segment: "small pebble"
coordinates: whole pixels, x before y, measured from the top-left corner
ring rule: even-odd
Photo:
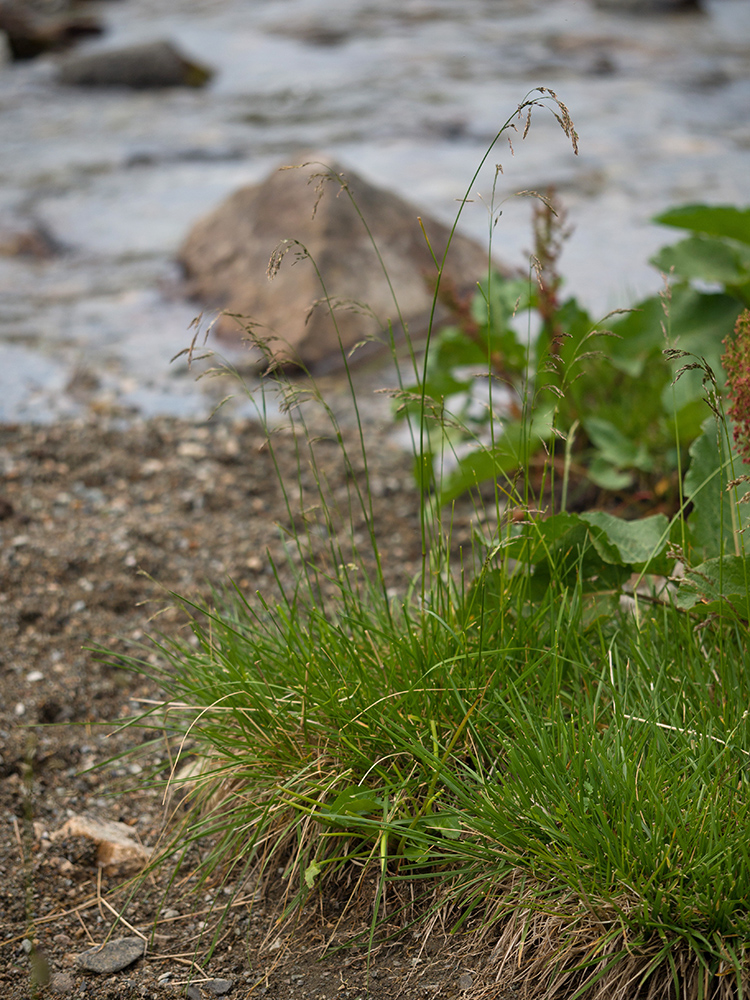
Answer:
[[[207,454],[206,448],[196,442],[187,441],[179,444],[177,450],[178,456],[199,459],[205,458]]]
[[[72,975],[68,972],[55,972],[52,976],[50,983],[50,988],[54,993],[63,994],[71,993],[75,987],[75,981]]]
[[[459,989],[465,992],[471,990],[473,987],[473,977],[468,973],[462,973],[459,977]]]

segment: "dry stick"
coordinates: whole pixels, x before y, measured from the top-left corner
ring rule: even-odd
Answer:
[[[21,835],[17,817],[14,815],[12,819],[13,827],[21,858],[22,865],[25,869],[26,863],[25,854],[23,846],[22,836]]]
[[[193,919],[197,917],[211,913],[217,907],[208,907],[198,911],[192,911],[186,914],[179,914],[175,916],[162,918],[155,922],[156,926],[163,924],[170,923],[182,920]],[[234,908],[253,901],[254,896],[248,895],[232,902],[228,904],[223,908]]]
[[[73,915],[80,911],[90,909],[98,904],[98,899],[96,895],[68,910],[60,911],[41,917],[35,918],[34,923],[40,925],[53,922],[64,917]]]
[[[77,916],[93,945],[95,943],[80,916],[80,912],[96,907],[100,909],[102,904],[108,908],[116,917],[118,913],[100,893],[100,878],[98,878],[97,895],[90,898],[70,909],[57,912],[33,919],[34,926],[38,926],[54,922],[73,915]],[[190,919],[211,913],[214,907],[208,907],[203,910],[160,919],[155,922],[155,926]],[[234,908],[253,901],[254,896],[249,895],[229,903],[227,908]],[[28,935],[25,933],[0,942],[0,948],[12,945],[24,939]],[[137,935],[146,940],[143,934],[126,921],[123,917],[119,917],[120,921]],[[149,956],[154,960],[161,960],[175,956]],[[17,822],[14,817],[17,837],[18,835]]]
[[[102,908],[102,895],[101,891],[102,877],[102,868],[100,865],[97,869],[97,884],[96,888],[97,898],[97,903],[100,916],[104,921],[105,917]]]
[[[93,937],[90,933],[80,913],[76,909],[75,914],[81,924],[82,927],[89,940],[90,944],[95,946],[96,943]]]
[[[706,736],[707,734],[691,729],[676,727],[665,723],[655,722],[644,718],[623,713],[623,718],[629,720],[649,724],[649,723],[666,730],[678,732],[695,736]],[[708,735],[708,738],[724,746],[729,746],[728,742],[718,737]],[[750,752],[738,747],[733,748],[750,757]]]
[[[279,951],[270,968],[265,970],[261,978],[254,983],[250,988],[248,996],[263,982],[265,981],[266,989],[269,989],[269,977],[280,963],[285,953],[289,949],[284,945]]]
[[[57,921],[100,905],[100,901],[109,906],[105,899],[99,895],[95,895],[72,908],[55,912],[34,919],[34,925],[39,926]],[[158,920],[157,925],[174,922],[179,920],[190,919],[210,912],[210,907],[202,911]],[[27,935],[23,934],[0,942],[0,948],[10,945],[22,939]],[[234,907],[250,901],[252,897],[248,896],[229,904]]]
[[[627,720],[634,721],[647,724],[651,723],[657,727],[665,730],[683,733],[695,736],[706,736],[707,734],[691,729],[677,727],[664,723],[656,722],[644,718],[622,713],[622,717]],[[616,703],[615,692],[615,685],[613,663],[611,649],[608,653],[608,659],[613,701]],[[729,746],[728,742],[718,737],[708,735],[708,738],[724,746]],[[750,752],[738,747],[734,747],[747,756],[750,756]],[[742,717],[744,718],[750,713],[746,710]]]
[[[116,917],[118,922],[122,924],[145,942],[149,939],[145,935],[126,920],[106,899],[102,898],[101,903]]]
[[[158,962],[171,961],[197,969],[201,975],[211,980],[211,978],[205,969],[204,969],[193,959],[184,957],[191,954],[189,951],[185,953],[178,953],[158,956],[150,955],[148,960]]]

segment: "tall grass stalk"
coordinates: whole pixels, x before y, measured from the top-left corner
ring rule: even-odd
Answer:
[[[158,639],[161,667],[133,657],[128,666],[154,675],[168,696],[130,723],[160,730],[173,761],[167,774],[154,770],[172,804],[172,823],[158,864],[180,858],[199,882],[260,890],[283,871],[282,913],[291,920],[310,901],[343,900],[343,914],[367,918],[364,941],[415,921],[431,928],[437,919],[491,955],[486,974],[498,982],[547,997],[742,997],[750,985],[750,786],[750,674],[745,629],[738,621],[709,624],[701,630],[668,600],[640,607],[637,617],[587,590],[569,571],[569,558],[584,560],[586,551],[550,558],[550,581],[540,596],[531,569],[507,553],[515,526],[502,507],[505,496],[530,506],[509,481],[494,492],[498,530],[469,551],[452,552],[450,526],[423,488],[419,501],[422,561],[418,578],[395,598],[386,585],[368,475],[367,438],[345,352],[341,349],[355,413],[354,451],[335,414],[311,382],[303,389],[275,371],[296,447],[298,483],[285,481],[278,465],[296,583],[287,586],[277,566],[277,593],[251,597],[231,587],[206,608],[182,601],[194,640]],[[319,463],[303,396],[322,411],[341,452],[349,490],[343,509],[335,502]],[[526,99],[492,141],[460,204],[456,224],[494,145],[519,119],[525,137],[533,108],[548,102],[573,145],[577,138],[566,107],[544,89]],[[418,462],[425,456],[429,404],[423,392],[412,436]],[[309,473],[317,496],[318,524],[299,509],[308,501],[300,483]],[[409,361],[424,377],[438,292],[422,361],[409,341]],[[257,404],[274,455],[275,439],[262,393]],[[340,914],[328,944],[353,937]],[[366,525],[365,545],[355,539],[359,519]],[[438,287],[446,259],[435,260]],[[335,308],[318,276],[335,323]]]

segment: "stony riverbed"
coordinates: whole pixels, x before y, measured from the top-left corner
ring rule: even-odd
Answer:
[[[252,4],[223,0],[124,0],[85,4],[102,20],[107,32],[80,50],[166,38],[217,72],[207,89],[145,92],[79,90],[56,82],[56,56],[0,67],[0,237],[5,227],[5,255],[0,255],[0,419],[46,420],[96,407],[111,411],[205,416],[211,405],[184,366],[169,359],[188,342],[187,327],[199,308],[181,299],[174,255],[192,224],[235,188],[257,180],[304,148],[324,149],[370,179],[449,222],[492,136],[532,86],[552,86],[570,107],[582,143],[576,158],[551,116],[540,115],[527,141],[493,151],[462,220],[463,230],[485,242],[495,162],[503,162],[496,199],[555,184],[565,199],[575,231],[562,262],[570,287],[595,312],[627,304],[633,295],[657,289],[660,281],[646,258],[673,234],[649,223],[650,215],[675,203],[703,200],[745,203],[750,173],[750,8],[744,0],[704,0],[705,13],[646,17],[593,8],[586,0],[341,0],[266,0]],[[530,244],[528,199],[509,199],[494,234],[495,255],[520,264]],[[12,253],[12,229],[40,229],[60,253]]]

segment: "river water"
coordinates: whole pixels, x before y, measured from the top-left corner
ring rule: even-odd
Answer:
[[[0,67],[0,220],[43,225],[65,251],[48,260],[0,255],[0,420],[45,421],[93,407],[105,412],[166,413],[200,418],[211,410],[210,393],[172,356],[189,343],[188,327],[198,308],[176,295],[175,253],[193,223],[239,186],[256,181],[304,147],[326,151],[377,184],[390,188],[446,222],[451,220],[477,165],[499,127],[532,87],[554,88],[569,107],[581,140],[577,158],[551,115],[539,111],[526,140],[497,146],[474,189],[460,228],[485,242],[495,162],[503,165],[497,195],[506,201],[494,235],[495,255],[508,263],[523,263],[530,245],[529,200],[510,197],[520,189],[558,188],[575,229],[561,263],[568,287],[596,314],[658,289],[661,279],[646,263],[651,252],[678,236],[648,220],[671,205],[694,201],[750,204],[750,1],[706,0],[704,15],[640,17],[593,9],[586,0],[140,0],[89,4],[107,24],[107,35],[91,47],[166,38],[217,71],[212,85],[201,91],[138,92],[77,90],[56,84],[53,58]]]

